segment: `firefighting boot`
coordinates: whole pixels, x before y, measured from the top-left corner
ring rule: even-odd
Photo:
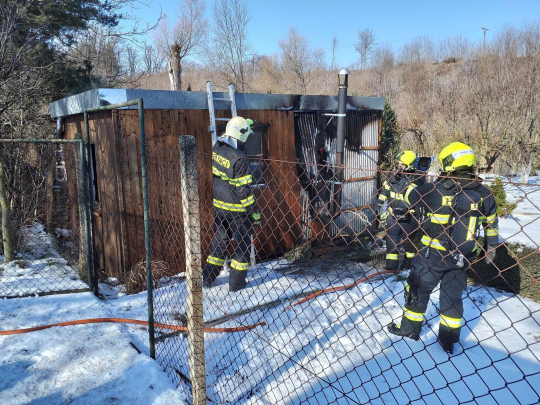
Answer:
[[[453,354],[454,348],[454,343],[449,341],[441,341],[440,343],[444,351],[451,355]]]
[[[401,329],[399,325],[396,325],[393,321],[387,328],[390,333],[401,337],[406,337],[411,339],[417,341],[420,339],[419,333],[417,331],[413,330],[413,331],[408,333],[404,333]]]
[[[203,273],[203,287],[207,288],[211,288],[214,284],[221,270],[221,267],[208,263],[204,266]]]

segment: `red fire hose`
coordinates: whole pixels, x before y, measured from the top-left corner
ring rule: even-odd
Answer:
[[[78,320],[45,325],[29,328],[14,330],[10,330],[0,331],[0,336],[20,334],[43,330],[55,327],[76,325],[85,324],[110,323],[119,323],[136,324],[145,326],[149,325],[147,321],[123,318],[94,318],[90,319]],[[332,287],[315,292],[286,308],[285,311],[295,306],[306,302],[324,293],[334,292],[351,288],[371,278],[384,274],[394,274],[394,271],[386,270],[366,276],[350,284],[337,287]],[[204,332],[217,333],[230,333],[250,330],[260,326],[266,325],[265,321],[250,325],[237,327],[219,328],[204,328]],[[155,327],[172,330],[181,331],[188,331],[186,326],[171,325],[160,323],[154,323]]]
[[[124,323],[148,326],[148,322],[146,321],[123,318],[91,318],[93,319],[88,319],[64,322],[36,327],[14,330],[0,331],[0,335],[7,335],[22,334],[60,326],[67,326],[85,324],[108,323]],[[224,328],[204,328],[204,332],[224,332],[228,333],[233,332],[237,332],[249,330],[267,323],[261,322],[256,324],[247,326]],[[181,331],[187,331],[187,327],[183,326],[171,325],[159,323],[154,323],[155,327],[166,329]]]

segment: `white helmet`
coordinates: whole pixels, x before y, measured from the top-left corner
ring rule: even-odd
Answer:
[[[252,132],[251,125],[253,121],[249,119],[247,120],[242,117],[234,117],[227,123],[226,130],[222,137],[229,137],[245,143]]]

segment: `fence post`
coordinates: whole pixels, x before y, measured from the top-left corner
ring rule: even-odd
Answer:
[[[79,255],[80,264],[83,260],[87,271],[90,289],[96,296],[97,289],[92,289],[93,278],[92,265],[91,237],[89,211],[89,194],[87,188],[87,175],[89,175],[86,170],[85,145],[80,134],[75,134],[75,138],[80,140],[79,144],[80,162],[80,171],[81,175],[80,179],[77,179],[77,183],[81,180],[81,187],[77,189],[79,202],[79,224],[82,225],[80,231],[81,244],[80,251],[84,249],[85,255]],[[84,240],[84,248],[81,246]]]
[[[206,404],[206,382],[204,336],[203,313],[202,279],[200,231],[200,218],[199,205],[198,182],[195,140],[194,136],[179,136],[180,154],[180,164],[183,216],[183,224],[185,240],[186,277],[187,285],[187,301],[188,307],[187,311],[188,345],[190,376],[192,384],[193,405]]]

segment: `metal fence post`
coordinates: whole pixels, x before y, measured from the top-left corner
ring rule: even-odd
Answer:
[[[145,125],[144,114],[144,104],[143,99],[137,99],[138,109],[139,126],[140,144],[142,189],[145,239],[146,260],[147,280],[148,319],[149,325],[149,350],[151,359],[155,359],[155,332],[153,312],[153,288],[151,262],[151,250],[150,227],[149,219],[148,196],[148,183],[146,145]]]
[[[206,379],[204,337],[201,254],[200,233],[200,218],[199,205],[198,182],[195,140],[194,136],[180,136],[179,140],[180,150],[180,166],[183,214],[183,224],[185,239],[186,273],[187,289],[187,307],[188,346],[190,375],[192,385],[193,405],[206,404]]]
[[[89,204],[87,185],[87,180],[85,152],[84,143],[82,138],[79,143],[80,152],[81,156],[81,178],[83,189],[83,202],[84,222],[85,232],[86,254],[87,269],[88,273],[89,283],[90,290],[93,290],[92,270],[91,253],[90,230],[90,224],[88,202]],[[94,289],[94,293],[96,293],[98,289]]]
[[[92,198],[90,195],[90,191],[92,186],[90,178],[90,169],[88,166],[87,174],[83,171],[83,180],[85,185],[84,189],[85,197],[84,195],[85,203],[85,220],[88,231],[87,237],[90,244],[90,237],[91,239],[90,230],[91,225],[89,204],[91,204]],[[86,160],[83,153],[82,160],[84,164],[83,170],[86,170],[86,162],[90,162],[91,150],[90,135],[87,110],[83,113],[84,121],[85,142],[86,150]],[[92,266],[89,270],[89,286],[96,296],[98,295],[97,281]]]

